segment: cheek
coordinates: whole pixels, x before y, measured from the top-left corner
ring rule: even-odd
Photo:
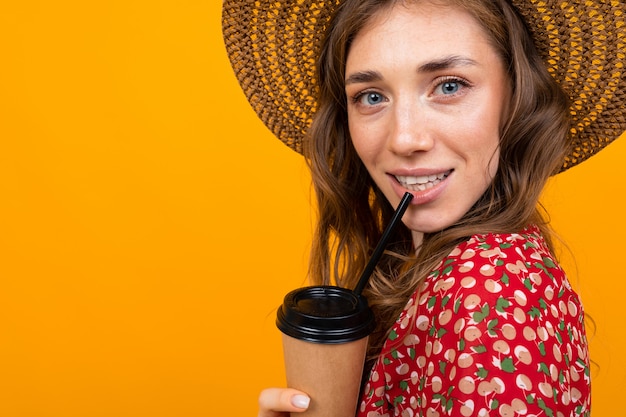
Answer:
[[[463,137],[466,149],[475,155],[478,161],[482,161],[482,165],[486,167],[488,172],[492,174],[497,170],[501,131],[499,114],[494,114],[494,112],[482,111],[484,112],[477,112],[462,128],[465,132],[459,132],[459,137]]]
[[[358,155],[365,164],[374,157],[378,153],[377,151],[380,145],[380,141],[378,140],[376,131],[370,127],[363,124],[355,123],[349,123],[349,130],[352,143]]]
[[[499,142],[498,138],[494,138],[477,145],[476,148],[479,152],[475,153],[476,163],[475,169],[476,169],[484,173],[485,180],[488,184],[495,177],[499,164]]]
[[[480,188],[488,186],[496,175],[499,164],[499,128],[496,124],[484,117],[482,118],[477,118],[470,123],[464,124],[464,132],[458,131],[456,136],[457,140],[455,141],[456,151],[465,161],[467,169],[466,175],[473,180],[475,185]]]
[[[487,172],[491,180],[495,175],[499,165],[500,147],[500,142],[501,130],[499,126],[499,121],[496,121],[493,128],[491,132],[488,132],[488,139],[484,145],[485,151],[485,155],[487,158]]]
[[[488,162],[488,171],[489,181],[493,180],[497,172],[499,165],[499,154],[500,156],[499,148],[496,148],[496,149],[491,158]]]

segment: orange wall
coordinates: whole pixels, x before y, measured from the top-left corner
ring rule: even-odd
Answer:
[[[272,137],[250,110],[232,74],[222,46],[219,19],[221,1],[188,1],[113,0],[105,2],[65,1],[4,2],[0,10],[0,274],[0,417],[184,416],[255,415],[257,393],[264,386],[282,384],[282,356],[273,318],[285,291],[303,284],[311,225],[308,177],[302,159]],[[565,260],[598,327],[591,351],[601,368],[595,374],[594,400],[595,416],[618,415],[622,408],[614,399],[625,393],[626,368],[622,294],[626,293],[622,263],[625,231],[622,202],[626,176],[620,165],[626,155],[626,139],[621,140],[592,160],[556,178],[546,194],[546,202],[578,262],[574,271],[570,256]]]

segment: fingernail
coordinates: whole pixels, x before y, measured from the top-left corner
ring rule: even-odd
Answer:
[[[310,402],[310,398],[304,395],[296,394],[291,399],[291,403],[296,407],[304,409],[308,408]]]

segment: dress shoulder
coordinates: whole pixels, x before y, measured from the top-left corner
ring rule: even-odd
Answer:
[[[391,331],[365,388],[360,410],[362,416],[406,415],[501,416],[543,415],[550,416],[583,416],[589,413],[589,363],[583,311],[578,297],[571,287],[563,271],[548,249],[538,229],[532,226],[518,233],[476,235],[456,247],[425,280],[409,301]]]

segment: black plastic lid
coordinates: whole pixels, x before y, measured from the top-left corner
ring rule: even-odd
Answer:
[[[374,317],[372,312],[363,296],[356,296],[351,290],[334,286],[313,286],[293,290],[285,296],[283,304],[278,310],[276,322],[278,328],[285,334],[298,339],[316,343],[331,344],[344,343],[360,339],[368,335],[373,331],[375,324]]]

